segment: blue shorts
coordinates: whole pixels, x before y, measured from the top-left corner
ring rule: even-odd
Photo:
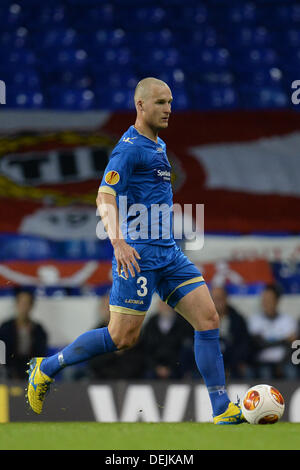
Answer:
[[[142,257],[138,262],[142,272],[136,272],[136,276],[132,277],[130,273],[128,279],[125,278],[124,273],[118,274],[116,261],[113,257],[112,268],[113,283],[110,296],[110,310],[124,314],[145,315],[150,306],[154,292],[158,293],[161,299],[174,308],[181,298],[200,285],[205,283],[203,276],[196,266],[188,259],[177,245],[165,247],[156,245],[135,243],[137,244],[131,244]]]

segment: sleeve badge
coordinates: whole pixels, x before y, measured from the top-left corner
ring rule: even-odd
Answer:
[[[106,174],[105,178],[105,182],[110,185],[114,185],[118,183],[120,179],[120,176],[118,172],[116,171],[110,171]]]

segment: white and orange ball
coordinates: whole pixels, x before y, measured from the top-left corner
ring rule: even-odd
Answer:
[[[244,397],[241,404],[243,414],[246,420],[251,424],[272,424],[277,422],[283,415],[285,406],[284,399],[280,392],[273,386],[265,384],[260,384],[249,388]]]

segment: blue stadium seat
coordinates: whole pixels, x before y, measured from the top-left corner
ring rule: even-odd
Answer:
[[[23,9],[21,5],[17,3],[11,2],[11,3],[1,4],[0,9],[0,22],[2,31],[14,30],[23,25],[25,16]]]
[[[96,31],[101,28],[106,29],[113,29],[114,25],[115,17],[115,9],[112,3],[107,3],[108,2],[95,6],[82,8],[81,6],[73,8],[70,11],[69,20],[74,28],[80,30],[84,32],[89,31]]]
[[[178,49],[174,48],[161,48],[157,47],[149,50],[147,54],[144,53],[144,50],[139,50],[139,52],[136,56],[136,67],[140,74],[152,75],[152,74],[156,75],[166,69],[173,68],[179,68],[181,65],[181,57]]]
[[[166,26],[168,20],[167,13],[165,9],[158,6],[141,6],[140,5],[135,8],[129,9],[127,8],[118,10],[118,21],[121,22],[125,19],[125,23],[130,28],[136,30],[148,30],[162,28]]]
[[[280,87],[272,86],[264,86],[259,88],[255,86],[246,86],[242,85],[239,90],[241,102],[245,109],[270,109],[285,108],[290,105],[290,97],[284,89]]]
[[[181,64],[180,63],[180,55],[177,49],[175,48],[160,48],[156,47],[158,48],[153,49],[150,51],[148,56],[150,64],[153,64],[154,67],[176,67]]]
[[[60,51],[55,49],[51,54],[41,54],[39,58],[39,68],[46,84],[51,86],[55,85],[55,81],[59,79],[64,72],[70,72],[81,77],[84,74],[88,74],[87,68],[89,64],[89,58],[85,50],[81,49],[73,49],[67,48]]]
[[[172,110],[174,111],[178,111],[191,109],[191,105],[190,98],[188,92],[183,88],[185,87],[181,87],[181,88],[177,90],[173,90],[173,95]]]
[[[6,64],[7,66],[12,65],[22,67],[26,67],[33,66],[37,63],[37,59],[35,54],[32,50],[24,48],[18,48],[14,49],[9,49],[6,54],[0,54],[0,64]]]
[[[132,109],[132,92],[137,82],[145,76],[153,75],[166,81],[178,97],[173,109],[184,109],[188,106],[217,109],[243,106],[280,108],[291,104],[285,99],[290,93],[290,83],[298,77],[300,68],[300,3],[295,0],[209,0],[113,0],[57,0],[16,2],[18,0],[2,0],[0,6],[1,29],[0,34],[0,78],[8,82],[18,98],[12,99],[16,106],[29,107],[56,106],[60,109],[91,109],[104,106],[108,109]],[[50,90],[57,88],[56,98]]]
[[[92,47],[97,48],[103,48],[110,47],[117,48],[127,46],[128,41],[127,34],[123,29],[120,28],[116,29],[106,30],[104,29],[100,29],[90,36],[90,43]]]
[[[223,69],[225,70],[217,71],[206,72],[204,71],[203,73],[197,74],[197,79],[200,83],[204,85],[225,86],[233,86],[235,82],[236,78],[235,76],[230,69]],[[190,80],[193,80],[193,76],[190,76]],[[194,76],[195,78],[195,73]]]
[[[235,49],[244,48],[266,47],[272,45],[272,36],[269,30],[263,26],[255,26],[254,27],[246,26],[239,27],[232,30],[228,32],[227,43],[229,46]]]
[[[120,72],[115,71],[111,72],[108,72],[104,77],[107,86],[108,86],[114,89],[119,89],[126,88],[129,90],[133,90],[137,84],[138,80],[136,76],[132,73],[134,72],[126,71],[127,70]]]
[[[257,20],[257,7],[255,3],[251,2],[247,2],[245,3],[239,4],[227,7],[226,8],[225,16],[224,21],[228,21],[233,24],[254,24]]]
[[[174,46],[175,39],[175,35],[169,28],[164,28],[160,30],[155,30],[140,32],[139,34],[135,33],[131,33],[130,40],[132,47],[139,43],[139,47],[146,48],[160,47],[161,48],[165,47],[168,48]]]
[[[300,50],[300,26],[299,29],[297,29],[293,28],[283,32],[280,38],[281,42],[281,45],[286,48],[291,48],[289,47],[295,48],[299,48]]]
[[[33,41],[37,49],[43,48],[48,49],[55,49],[60,50],[63,48],[76,48],[78,45],[78,35],[73,28],[65,28],[60,26],[60,27],[54,29],[50,28],[45,31],[39,31],[33,35]]]
[[[181,28],[183,24],[184,24],[190,28],[188,29],[201,25],[206,25],[208,21],[208,17],[209,13],[208,8],[203,4],[199,3],[198,5],[194,6],[190,6],[188,5],[181,9]],[[179,23],[178,26],[180,27]],[[179,20],[180,22],[180,17]]]
[[[261,68],[261,69],[273,67],[277,67],[280,63],[278,54],[276,50],[272,48],[251,48],[241,50],[237,55],[233,56],[234,58],[233,64],[234,69],[239,70],[243,69],[247,71],[251,72],[251,70]]]
[[[72,8],[75,6],[93,7],[102,6],[108,3],[110,3],[106,0],[65,0],[65,2],[68,6],[68,7]],[[115,0],[114,1],[114,3],[116,3]],[[54,0],[56,1],[58,0]]]
[[[31,10],[29,10],[29,13],[26,19],[27,25],[31,27],[29,28],[33,31],[37,29],[44,30],[47,28],[61,27],[67,24],[66,12],[66,8],[64,4],[58,2],[55,4],[50,4],[44,5],[40,2],[38,6]]]
[[[100,68],[113,70],[122,67],[127,68],[131,66],[133,59],[130,49],[126,47],[116,48],[112,48],[101,49],[94,51],[94,55],[93,60],[94,64],[92,65],[95,69]],[[96,65],[96,67],[93,66]]]
[[[284,78],[286,82],[290,82],[294,80],[299,79],[300,63],[300,47],[299,49],[295,48],[296,49],[290,49],[285,61],[282,61],[282,67],[284,74]]]
[[[191,48],[189,52],[184,56],[185,64],[184,64],[186,68],[189,72],[198,74],[200,72],[206,71],[206,72],[219,70],[228,69],[231,63],[231,56],[229,50],[225,48],[212,47],[210,48],[199,48],[195,49]]]
[[[75,67],[82,67],[86,65],[88,61],[88,56],[86,51],[82,49],[65,48],[60,51],[57,56],[57,64],[59,65]]]
[[[166,7],[177,7],[175,8],[182,7],[183,2],[181,1],[183,0],[162,0],[160,1],[161,5],[162,5]],[[199,6],[200,3],[199,0],[185,0],[184,2],[184,6]]]
[[[264,69],[260,68],[256,70],[245,70],[241,72],[243,73],[238,74],[238,78],[240,82],[249,85],[258,86],[268,86],[279,85],[283,83],[284,77],[283,71],[280,68],[274,67]]]
[[[123,110],[134,110],[133,90],[123,89],[113,90],[108,88],[104,89],[98,91],[97,100],[97,104],[100,109]]]
[[[141,4],[140,0],[114,0],[114,4],[119,8],[120,7],[124,7],[128,9],[136,8],[141,6]],[[144,5],[142,6],[153,6],[154,0],[143,0],[142,4]]]
[[[29,14],[32,15],[32,9],[38,9],[42,7],[41,2],[40,0],[26,0],[26,11],[28,7],[29,11]],[[45,5],[49,8],[50,7],[56,7],[62,4],[63,3],[65,3],[64,0],[47,0],[47,4]],[[5,1],[12,4],[17,2],[15,1],[17,0],[4,0]],[[25,2],[21,2],[20,0],[20,4],[24,4]],[[2,0],[1,3],[2,3],[3,0]]]
[[[79,110],[83,111],[93,109],[95,108],[95,95],[93,91],[88,89],[66,89],[54,87],[50,90],[49,97],[49,103],[51,108],[59,109],[74,110]]]
[[[23,90],[20,88],[14,87],[8,87],[7,94],[7,102],[6,106],[9,108],[16,108],[35,109],[39,109],[43,108],[44,104],[44,97],[41,91],[34,90],[32,91],[27,89]]]
[[[104,67],[104,64],[100,61],[92,61],[88,69],[89,73],[92,78],[93,82],[95,88],[100,87],[122,88],[126,88],[130,89],[134,88],[136,83],[138,79],[136,72],[132,67],[121,66],[110,68],[112,67]]]
[[[275,21],[279,25],[283,23],[287,25],[290,28],[292,24],[300,26],[300,5],[298,2],[294,2],[290,4],[285,4],[288,3],[289,2],[285,2],[285,3],[274,8],[271,16]]]
[[[236,109],[239,105],[239,100],[238,95],[234,87],[228,86],[202,86],[198,84],[194,84],[194,89],[193,98],[194,108],[199,109]]]
[[[164,81],[169,85],[172,90],[177,90],[184,89],[188,86],[187,82],[187,78],[186,75],[182,69],[178,68],[177,69],[165,70],[157,74],[156,77]]]
[[[220,39],[217,31],[214,27],[210,26],[204,26],[198,29],[191,29],[184,32],[182,38],[183,43],[180,48],[187,49],[191,47],[195,48],[204,47],[217,47],[220,41]]]
[[[24,27],[20,27],[15,30],[5,31],[3,31],[0,35],[0,47],[7,50],[11,49],[28,48],[29,46],[28,30]]]
[[[39,67],[46,81],[50,81],[53,80],[56,74],[66,70],[71,71],[77,71],[80,73],[85,70],[89,63],[89,59],[87,54],[85,50],[81,49],[76,49],[66,48],[64,49],[51,51],[51,54],[40,54],[39,59]]]
[[[41,83],[40,76],[36,69],[32,68],[9,67],[5,69],[4,74],[1,74],[1,78],[3,78],[10,87],[23,89],[24,90],[36,90],[40,91],[41,87]]]
[[[56,84],[64,88],[68,87],[72,89],[87,89],[91,88],[93,84],[93,80],[91,74],[85,69],[78,69],[80,70],[74,69],[65,68],[57,70],[55,74],[55,78],[54,80]]]

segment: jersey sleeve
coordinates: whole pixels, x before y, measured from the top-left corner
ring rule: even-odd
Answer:
[[[137,146],[132,147],[126,146],[121,146],[115,149],[111,155],[110,159],[106,168],[99,188],[99,192],[109,193],[115,196],[126,192],[129,180],[132,173],[139,160],[139,154]]]

